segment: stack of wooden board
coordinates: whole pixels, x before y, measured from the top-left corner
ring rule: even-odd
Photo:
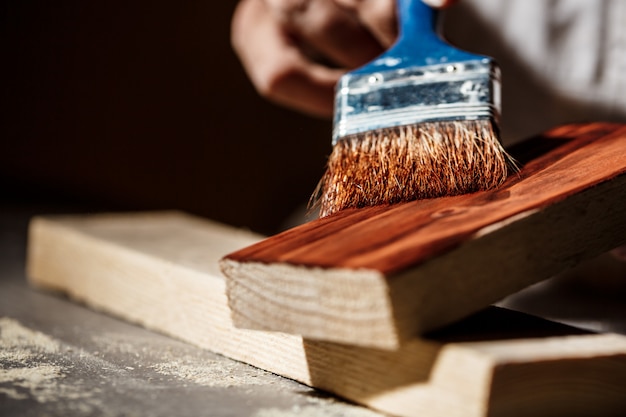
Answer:
[[[626,336],[591,333],[503,309],[491,308],[470,314],[501,296],[580,259],[623,242],[626,232],[624,215],[626,159],[626,127],[616,125],[599,124],[561,128],[538,140],[535,145],[552,144],[546,155],[525,160],[523,170],[501,190],[472,197],[466,205],[455,199],[434,211],[437,201],[344,213],[265,240],[250,233],[176,212],[95,215],[35,218],[30,227],[27,274],[33,286],[60,291],[92,307],[385,412],[401,416],[543,416],[624,415],[626,411]],[[273,327],[276,321],[250,320],[250,309],[289,312],[296,304],[322,318],[334,332],[320,338],[333,340],[338,333],[342,342],[317,340],[278,332],[238,329],[233,324],[231,313],[239,323]],[[507,216],[488,216],[483,224],[479,221],[488,210],[474,217],[460,240],[435,239],[428,256],[416,263],[414,228],[398,225],[398,217],[414,224],[421,216],[453,222],[455,216],[468,215],[491,204],[505,204]],[[219,273],[218,260],[241,247],[271,248],[262,259],[245,257],[257,250],[244,249],[222,261],[236,287],[250,285],[252,294],[268,294],[268,303],[249,307],[247,292],[233,291],[235,312],[229,309],[224,278]],[[512,257],[525,258],[535,248],[545,253],[527,260],[541,264],[535,269],[525,269],[529,276],[515,273],[512,278],[498,265],[512,249],[498,249],[506,234],[515,236],[513,243],[531,245]],[[383,258],[390,257],[386,268],[362,271],[367,252],[352,251],[342,264],[335,263],[347,252],[337,253],[346,241],[362,243],[365,235],[374,238],[394,228],[406,230],[391,241],[381,240],[372,253],[372,265],[384,265]],[[506,207],[506,200],[523,201],[519,193],[531,179],[535,187],[552,190],[557,179],[568,191],[538,203],[532,198],[517,211]],[[329,233],[338,235],[338,243],[327,248],[328,264],[294,263],[298,255],[321,259],[314,248],[323,248],[331,241]],[[456,267],[462,267],[468,283],[441,275],[445,257]],[[430,324],[418,317],[422,307],[441,303],[457,312],[446,316],[445,308],[434,307]],[[481,253],[481,247],[489,251],[488,268],[461,265]],[[367,331],[354,330],[374,319],[382,327],[370,333],[386,340],[371,344]],[[334,315],[356,311],[338,331],[333,327]],[[448,327],[418,337],[415,333],[467,316]],[[308,320],[287,319],[294,333],[311,325]],[[355,232],[351,241],[342,231],[377,224],[365,234]],[[315,310],[320,297],[326,297],[330,315]],[[494,283],[472,274],[493,269]],[[345,301],[363,295],[365,301],[345,307]],[[539,235],[521,233],[527,228],[542,226]],[[436,279],[420,278],[427,271],[439,271]],[[459,294],[480,300],[461,303]],[[283,254],[279,264],[268,253]],[[264,269],[262,280],[250,272]],[[414,298],[421,300],[416,310],[409,301]],[[323,240],[309,247],[313,235]],[[380,320],[380,310],[392,311]],[[293,304],[275,300],[294,298]],[[309,285],[308,278],[323,281]],[[399,323],[402,330],[388,331]],[[407,304],[398,312],[398,301]],[[577,227],[563,227],[575,220]],[[547,236],[556,241],[540,243]],[[574,238],[588,242],[581,247]],[[585,171],[570,173],[574,166]],[[283,242],[279,252],[273,244]],[[319,321],[312,328],[325,327]],[[272,270],[286,271],[273,276]]]
[[[526,142],[511,151],[522,166],[498,189],[466,195],[412,202],[389,207],[372,207],[344,212],[297,227],[229,255],[220,263],[226,276],[231,309],[238,327],[294,333],[317,339],[374,347],[395,349],[408,339],[457,320],[529,285],[546,278],[589,257],[614,248],[626,240],[626,128],[620,125],[592,124],[565,126]]]

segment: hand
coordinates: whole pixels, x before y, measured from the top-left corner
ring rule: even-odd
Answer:
[[[610,252],[611,253],[613,257],[621,261],[626,262],[626,245],[625,245],[615,249]]]
[[[397,35],[397,27],[395,13],[395,0],[241,0],[235,12],[232,24],[232,43],[254,85],[261,95],[275,102],[315,116],[328,117],[332,115],[335,83],[346,71],[367,63],[392,45]],[[423,0],[435,7],[444,7],[452,0]]]

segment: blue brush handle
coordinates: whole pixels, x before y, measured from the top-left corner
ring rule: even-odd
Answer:
[[[397,41],[389,50],[373,61],[351,73],[358,74],[369,73],[383,70],[432,65],[447,63],[454,63],[479,60],[484,57],[455,48],[440,38],[437,32],[438,11],[424,4],[422,0],[397,0],[397,7],[399,23],[399,36]]]

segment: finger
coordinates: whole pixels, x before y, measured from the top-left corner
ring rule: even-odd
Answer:
[[[626,245],[614,249],[610,252],[613,256],[615,258],[621,261],[622,261],[626,262]]]
[[[434,8],[443,8],[448,7],[455,3],[456,3],[457,0],[423,0],[426,4]]]
[[[395,42],[398,33],[395,0],[334,0],[339,6],[357,16],[362,25],[366,27],[384,48],[388,48]]]
[[[337,66],[348,68],[355,68],[368,62],[384,51],[384,49],[374,36],[364,27],[356,16],[338,5],[332,0],[266,0],[276,18],[288,32],[306,45],[325,57]]]
[[[309,60],[275,20],[263,0],[243,0],[237,7],[233,20],[231,37],[234,48],[238,54],[254,86],[261,95],[273,101],[316,116],[328,117],[332,115],[335,84],[344,71],[325,67]]]

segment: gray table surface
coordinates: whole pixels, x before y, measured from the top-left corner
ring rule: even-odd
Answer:
[[[371,417],[381,415],[295,382],[88,309],[61,296],[32,290],[26,284],[24,269],[26,234],[28,219],[40,210],[14,206],[0,208],[0,316],[0,416],[235,416],[280,417],[286,416]],[[503,301],[501,305],[593,330],[626,333],[626,265],[603,259],[591,264],[575,278],[558,278],[533,287]]]

